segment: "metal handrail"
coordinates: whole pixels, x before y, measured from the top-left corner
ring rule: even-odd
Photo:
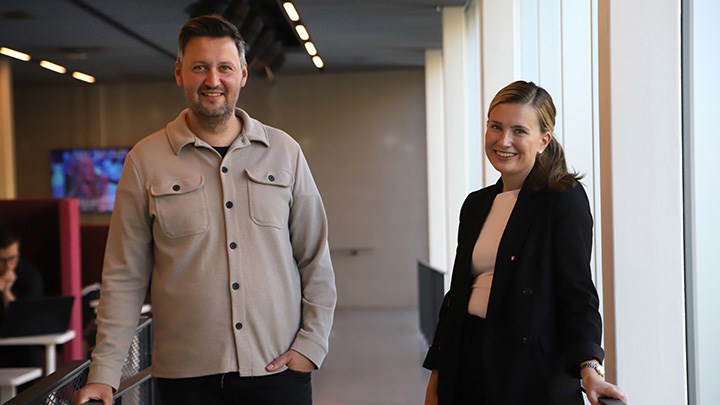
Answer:
[[[89,360],[74,360],[60,367],[53,373],[39,380],[39,381],[20,393],[9,401],[4,405],[42,405],[55,403],[52,400],[48,401],[48,397],[55,399],[61,400],[65,399],[70,400],[73,392],[85,383],[90,362]]]
[[[600,405],[625,405],[625,403],[620,400],[612,398],[602,397],[598,397],[598,401]],[[586,393],[584,388],[581,389],[584,395]]]
[[[625,403],[620,400],[602,397],[599,400],[600,405],[625,405]]]
[[[58,368],[54,373],[42,378],[5,404],[12,405],[57,405],[71,403],[73,393],[86,384],[89,370],[90,360],[74,360]],[[124,395],[132,388],[138,388],[143,383],[150,379],[150,366],[152,362],[152,318],[143,317],[139,320],[137,328],[123,366],[121,380],[121,387],[127,388],[123,391],[118,390],[115,395]],[[144,395],[143,391],[135,395]]]
[[[121,402],[123,397],[147,383],[152,383],[152,376],[151,369],[149,366],[123,382],[113,396],[113,400]],[[102,405],[102,401],[90,400],[92,401],[85,402],[84,405]]]
[[[152,379],[151,367],[149,367],[144,369],[138,373],[124,381],[120,386],[117,391],[114,395],[114,399],[120,398],[132,390]]]

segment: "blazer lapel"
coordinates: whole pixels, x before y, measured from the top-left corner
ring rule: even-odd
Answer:
[[[491,209],[495,198],[502,190],[502,184],[496,184],[493,190],[487,196],[487,198],[482,198],[475,207],[472,212],[468,228],[468,232],[462,240],[466,241],[469,247],[473,249]]]
[[[528,232],[532,225],[538,206],[538,192],[524,185],[519,194],[515,205],[506,225],[503,235],[499,244],[487,312],[487,319],[493,319],[501,305],[514,274],[514,270],[517,266],[517,262],[522,259],[519,256],[522,252]]]

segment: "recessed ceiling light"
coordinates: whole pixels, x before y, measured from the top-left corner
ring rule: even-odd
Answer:
[[[39,64],[44,68],[62,74],[66,73],[66,68],[62,66],[46,60],[42,60]]]
[[[311,42],[307,42],[304,44],[307,52],[310,56],[314,56],[317,55],[317,50],[313,43]]]
[[[295,26],[295,29],[298,35],[303,41],[307,41],[310,37],[308,32],[304,25],[300,24]]]
[[[294,6],[291,2],[285,2],[284,4],[283,2],[283,7],[285,10],[288,16],[291,20],[295,22],[299,20],[300,19],[299,15]]]
[[[79,80],[89,83],[94,83],[96,79],[93,76],[85,74],[81,72],[72,72],[72,77]]]
[[[29,55],[6,47],[0,47],[0,54],[1,54],[20,60],[24,61],[28,61],[31,59]]]
[[[312,60],[314,64],[318,69],[322,69],[324,67],[324,63],[320,57],[318,56],[314,56],[312,59]]]

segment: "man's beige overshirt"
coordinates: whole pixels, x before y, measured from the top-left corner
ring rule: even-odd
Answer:
[[[336,299],[334,276],[327,243],[328,226],[322,201],[299,145],[287,134],[251,118],[246,112],[237,108],[236,115],[243,121],[243,129],[224,157],[188,129],[185,110],[165,128],[141,140],[128,154],[117,190],[105,257],[98,321],[97,348],[93,351],[89,382],[99,382],[118,387],[121,369],[137,323],[139,312],[150,285],[153,320],[153,377],[180,378],[238,371],[241,376],[258,376],[270,374],[264,368],[275,358],[291,348],[303,354],[319,367],[326,355]]]

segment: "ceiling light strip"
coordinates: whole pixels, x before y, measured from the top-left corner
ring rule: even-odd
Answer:
[[[23,61],[30,61],[31,57],[27,54],[7,47],[0,47],[0,54]],[[60,74],[64,74],[68,71],[65,67],[46,60],[40,60],[39,65],[44,68]],[[74,71],[71,76],[76,79],[88,83],[95,83],[96,79],[92,76],[81,72]]]
[[[294,4],[290,1],[277,0],[285,11],[286,17],[293,28],[296,35],[303,44],[308,55],[310,56],[311,60],[317,69],[322,70],[324,67],[324,63],[318,53],[316,46],[311,40],[310,35],[305,25],[302,23],[301,18]]]

